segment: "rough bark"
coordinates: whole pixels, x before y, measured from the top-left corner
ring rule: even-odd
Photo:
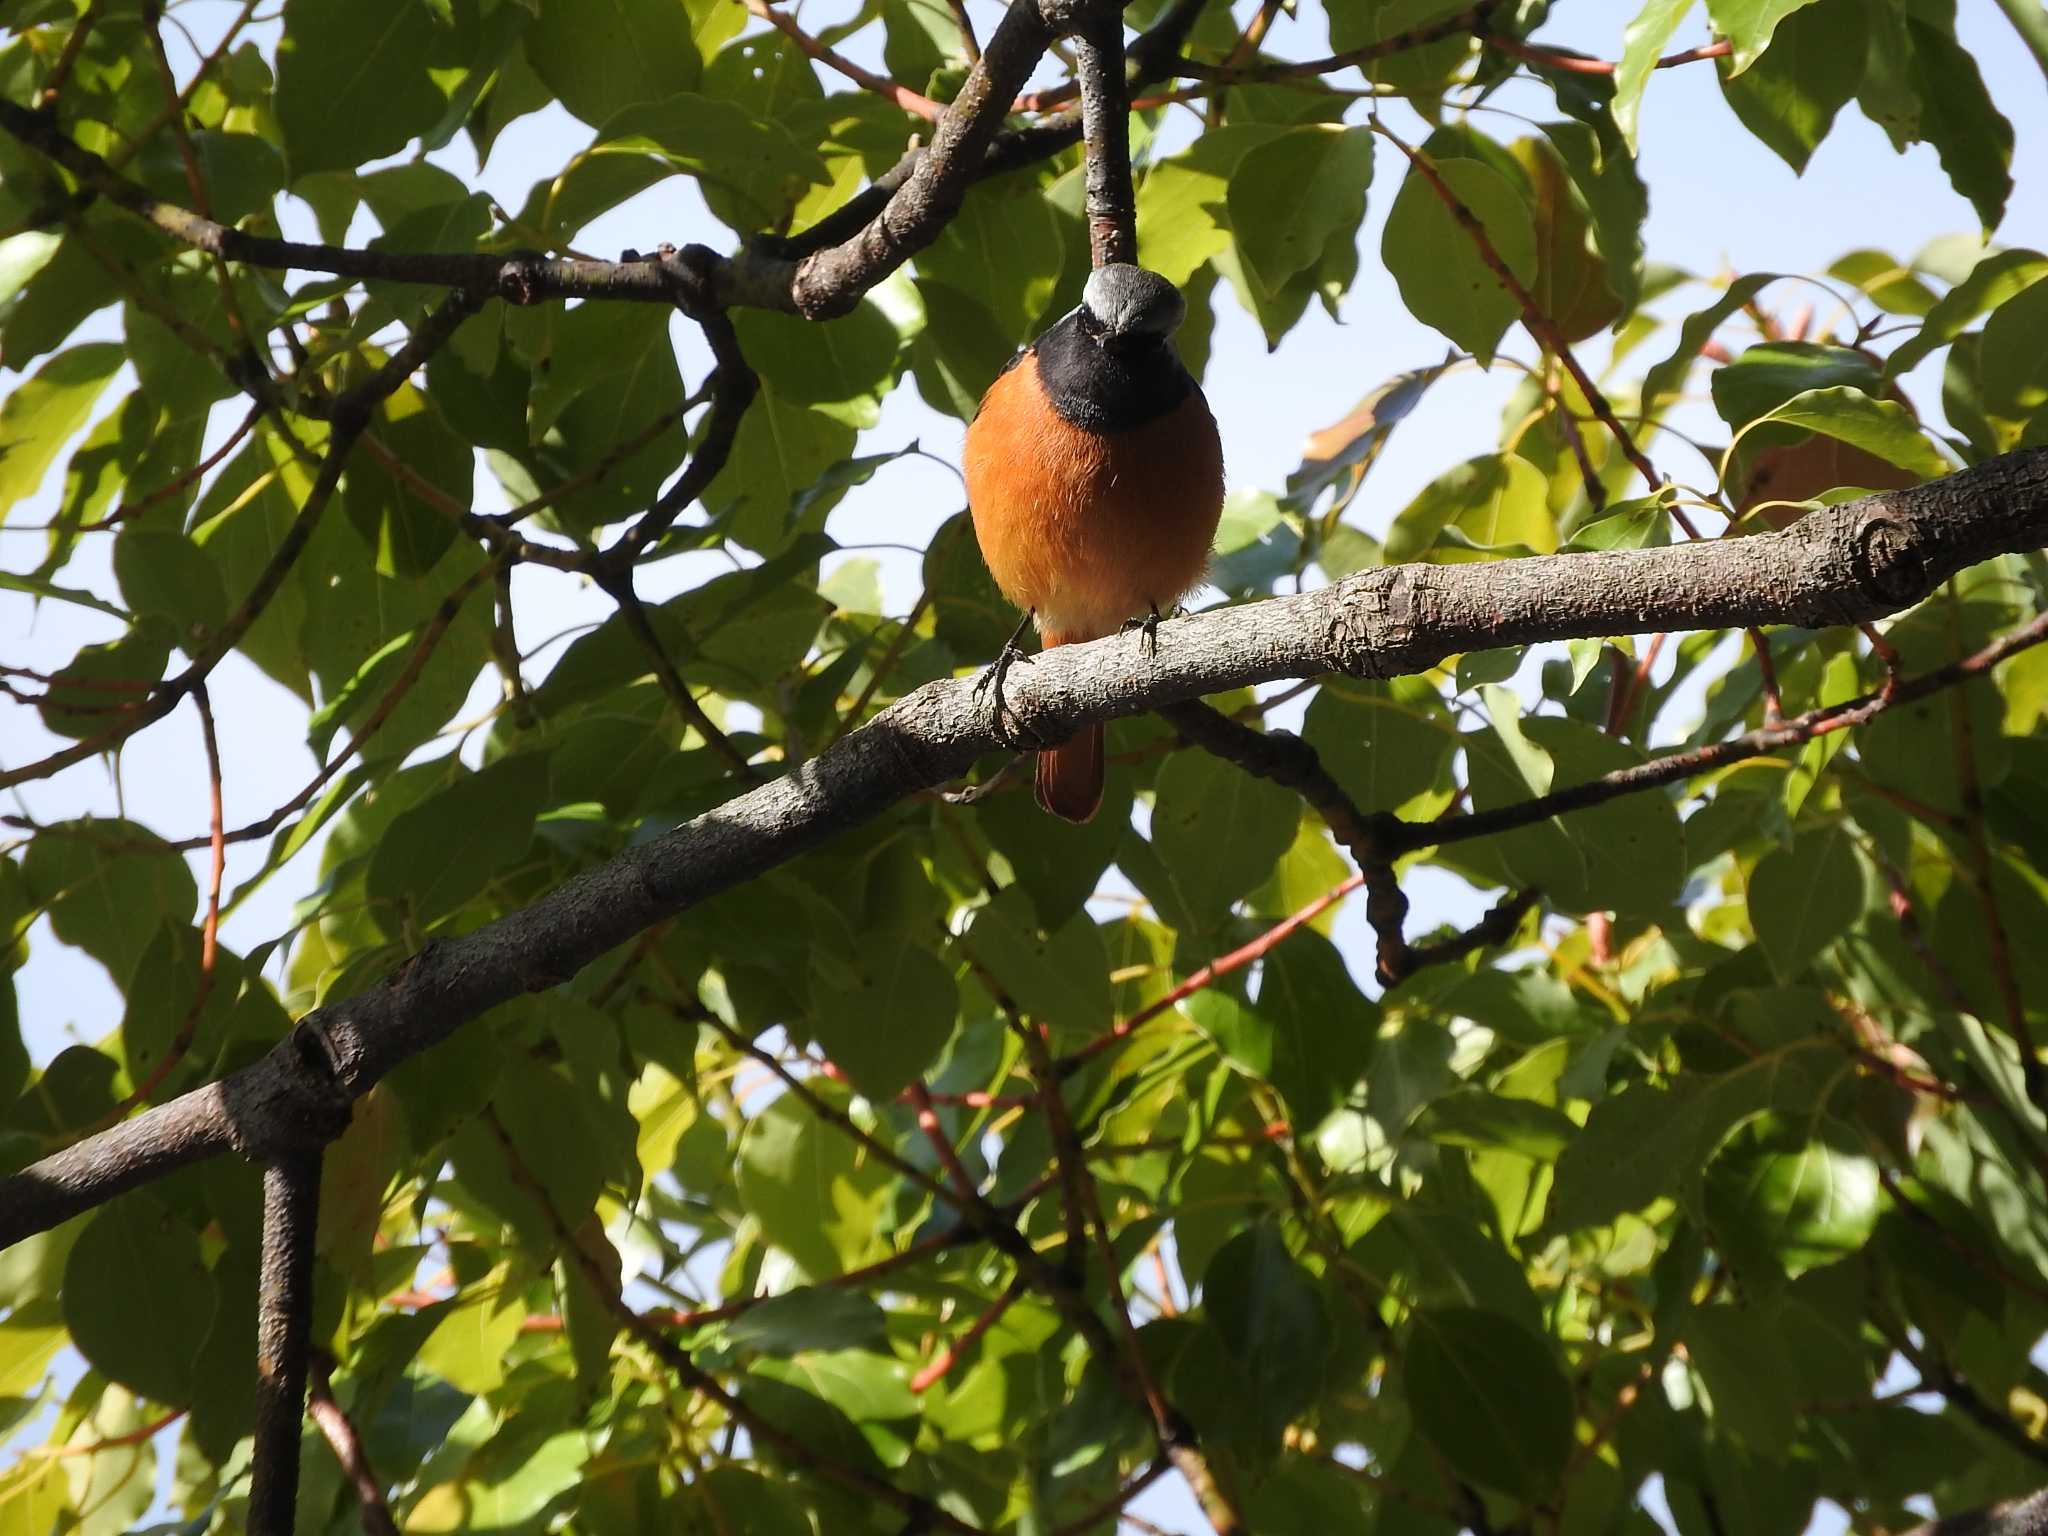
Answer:
[[[2048,546],[2048,449],[2011,454],[1931,484],[1817,511],[1781,534],[1659,548],[1448,566],[1399,566],[1366,570],[1322,590],[1207,613],[1162,625],[1155,654],[1138,634],[1059,648],[1009,672],[1004,724],[1032,741],[1062,741],[1082,725],[1250,684],[1339,672],[1376,678],[1423,671],[1452,654],[1569,638],[1767,624],[1830,625],[1877,619],[1920,600],[1956,571],[1996,555]],[[459,939],[431,943],[378,985],[307,1016],[268,1058],[0,1180],[0,1245],[10,1244],[185,1163],[231,1150],[271,1162],[318,1147],[344,1124],[348,1105],[396,1066],[496,1004],[558,984],[636,933],[812,849],[910,795],[954,779],[1000,745],[987,699],[969,678],[928,684],[791,771],[567,883],[532,905]]]

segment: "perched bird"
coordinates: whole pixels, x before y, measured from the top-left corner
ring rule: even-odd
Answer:
[[[1224,497],[1223,462],[1217,426],[1201,390],[1172,341],[1187,308],[1178,288],[1160,275],[1135,265],[1112,263],[1091,273],[1080,304],[1019,353],[989,389],[966,436],[965,473],[972,520],[986,564],[1003,594],[1035,621],[1045,647],[1102,638],[1143,616],[1150,624],[1199,584],[1206,568]],[[1037,755],[1036,798],[1046,810],[1075,823],[1089,820],[1101,803],[1104,777],[1103,728],[1098,724]]]

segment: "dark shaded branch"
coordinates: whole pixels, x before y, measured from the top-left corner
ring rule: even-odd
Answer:
[[[286,1157],[266,1168],[263,1183],[263,1235],[257,1322],[257,1399],[251,1487],[247,1524],[252,1536],[292,1536],[298,1484],[302,1422],[304,1418],[312,1308],[313,1254],[320,1180],[318,1155]]]
[[[1939,1518],[1911,1528],[1901,1536],[2048,1536],[2048,1490],[2042,1490],[2026,1497]]]
[[[1492,809],[1418,823],[1403,823],[1399,839],[1401,853],[1494,835],[1692,777],[1864,723],[1889,710],[1985,674],[2001,660],[2048,640],[2048,613],[1968,657],[1874,693],[1765,726],[1729,740],[1654,758],[1548,795]]]
[[[1005,113],[1054,37],[1035,0],[1014,0],[937,127],[932,142],[876,216],[848,239],[803,258],[783,287],[799,312],[815,320],[849,312],[865,293],[937,237],[959,207],[971,182],[976,179]],[[729,295],[736,302],[753,302],[753,286],[735,283]]]
[[[1658,548],[1466,564],[1370,568],[1323,589],[1172,621],[1161,627],[1156,655],[1128,636],[1055,648],[1012,677],[1006,694],[1014,716],[1037,741],[1063,740],[1083,725],[1252,684],[1337,672],[1379,677],[1424,671],[1452,654],[1580,637],[1770,623],[1815,627],[1880,617],[1916,602],[1956,571],[1994,556],[2048,545],[2048,450],[2030,448],[1925,485],[1816,511],[1781,533]],[[928,683],[786,774],[568,881],[532,905],[462,937],[431,943],[382,982],[306,1017],[289,1042],[258,1063],[0,1180],[0,1245],[41,1230],[180,1164],[232,1149],[295,1146],[396,1066],[499,1002],[555,985],[639,931],[808,851],[918,792],[954,779],[1001,744],[971,678]],[[1646,779],[1546,803],[1544,816],[1718,765],[1711,748],[1678,763],[1623,771]],[[1725,749],[1743,757],[1791,744],[1869,703],[1841,706],[1802,728],[1788,722]],[[1975,676],[1998,658],[1981,655],[1894,690],[1895,702]],[[1420,846],[1475,834],[1476,817],[1432,823],[1410,834]],[[1999,656],[2047,636],[2039,624],[1999,644]]]
[[[679,514],[700,497],[726,465],[744,415],[758,393],[759,381],[743,354],[729,317],[715,296],[713,277],[718,259],[707,247],[692,245],[677,253],[662,252],[664,267],[674,281],[678,307],[698,323],[713,354],[712,403],[697,446],[686,469],[605,558],[617,569],[624,569],[672,526]]]
[[[1135,206],[1129,147],[1129,112],[1121,17],[1116,9],[1104,9],[1089,18],[1075,38],[1075,59],[1081,94],[1084,139],[1086,144],[1086,213],[1093,266],[1136,262]]]

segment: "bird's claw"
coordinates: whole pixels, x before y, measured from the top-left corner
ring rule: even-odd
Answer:
[[[991,692],[991,732],[1003,747],[1016,753],[1030,749],[1005,720],[1007,704],[1003,694],[1003,683],[1010,667],[1019,662],[1031,665],[1036,660],[1017,643],[1032,619],[1029,614],[1006,642],[996,658],[979,676],[974,685],[973,694],[977,702]]]
[[[1146,615],[1126,620],[1121,627],[1120,633],[1140,632],[1141,646],[1148,657],[1156,657],[1158,650],[1158,629],[1164,619],[1155,604]],[[1177,604],[1171,614],[1164,617],[1179,617],[1183,611]]]

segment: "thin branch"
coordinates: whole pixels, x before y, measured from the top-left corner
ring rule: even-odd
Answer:
[[[526,1168],[496,1112],[487,1105],[482,1120],[505,1155],[512,1180],[531,1199],[554,1233],[562,1255],[580,1268],[595,1294],[621,1327],[658,1358],[685,1388],[714,1402],[760,1446],[771,1447],[797,1468],[890,1505],[917,1524],[919,1530],[941,1529],[979,1536],[978,1530],[934,1502],[870,1474],[821,1455],[815,1446],[786,1432],[752,1410],[682,1349],[625,1302],[617,1283],[577,1239],[539,1180]]]
[[[292,1536],[298,1484],[300,1443],[305,1406],[312,1307],[313,1254],[320,1180],[320,1161],[316,1156],[286,1156],[265,1169],[263,1184],[263,1236],[257,1323],[256,1423],[247,1524],[252,1536]]]
[[[1842,730],[1865,724],[1889,710],[1985,674],[1999,662],[2048,639],[2048,613],[1971,655],[1880,692],[1823,708],[1716,743],[1647,760],[1551,794],[1484,811],[1476,811],[1423,823],[1405,823],[1399,840],[1401,852],[1465,841],[1533,824],[1654,787],[1670,784]]]
[[[316,1351],[311,1365],[308,1414],[322,1433],[355,1494],[365,1536],[398,1536],[398,1530],[381,1485],[373,1470],[359,1433],[332,1393],[330,1380],[331,1362],[324,1354]]]
[[[928,121],[936,120],[945,110],[940,103],[854,63],[807,32],[791,17],[763,0],[741,0],[750,13],[770,23],[810,58],[827,66],[863,88]]]
[[[1613,76],[1619,67],[1616,63],[1560,49],[1547,48],[1501,34],[1485,34],[1481,40],[1490,48],[1523,61],[1569,73],[1605,76]],[[1655,69],[1666,69],[1727,56],[1732,50],[1731,42],[1722,39],[1659,58],[1651,67]]]
[[[106,0],[90,0],[85,12],[76,20],[40,93],[39,102],[44,109],[53,107],[61,96],[83,47],[94,29],[104,9]]]
[[[1460,565],[1372,567],[1326,587],[1168,622],[1152,655],[1125,636],[1052,649],[1008,682],[1010,708],[1036,740],[1063,740],[1082,726],[1232,689],[1335,672],[1378,678],[1427,670],[1454,653],[1590,636],[1768,623],[1821,627],[1881,616],[1916,602],[1956,571],[1994,556],[2048,545],[2048,450],[2028,448],[1924,485],[1817,510],[1782,532],[1737,540]],[[299,1144],[305,1121],[338,1114],[391,1070],[496,1004],[561,983],[619,943],[961,774],[1001,746],[971,678],[928,683],[783,775],[575,877],[530,905],[469,933],[435,942],[384,979],[304,1018],[286,1043],[248,1067],[0,1179],[0,1247],[48,1227],[177,1167],[230,1150]],[[2046,617],[1959,662],[1899,685],[1889,697],[1844,704],[1711,748],[1673,755],[1530,804],[1424,824],[1403,835],[1420,847],[1594,804],[1853,725],[1899,703],[1966,681],[2048,635]]]
[[[1463,34],[1476,34],[1486,41],[1485,28],[1492,12],[1500,7],[1501,0],[1481,0],[1463,10],[1430,23],[1342,53],[1304,61],[1259,61],[1243,64],[1215,64],[1184,57],[1174,62],[1173,74],[1218,83],[1245,83],[1291,79],[1328,74],[1346,68],[1366,64]]]
[[[191,694],[200,717],[209,788],[210,861],[205,914],[202,925],[199,977],[184,1016],[167,1050],[146,1078],[118,1103],[94,1129],[103,1129],[139,1105],[152,1099],[160,1086],[186,1057],[196,1036],[198,1023],[214,987],[218,949],[217,941],[225,863],[224,800],[220,752],[209,696],[204,684],[196,684]]]
[[[2037,1107],[2048,1111],[2048,1070],[2044,1070],[2026,1013],[1996,885],[1997,866],[1990,847],[1978,768],[1971,699],[1954,694],[1949,701],[1954,756],[1971,873],[1983,919],[1990,966],[2008,1030],[2018,1048],[2020,1069],[2027,1098]],[[1886,688],[1894,687],[1896,674],[1889,674]],[[1951,622],[1956,616],[1951,602]]]
[[[670,657],[635,589],[630,569],[622,572],[603,566],[593,573],[600,586],[614,599],[629,630],[648,657],[656,679],[685,722],[745,781],[760,782],[760,772],[708,715],[692,693]]]
[[[995,1325],[1028,1288],[1020,1272],[960,1336],[940,1349],[933,1359],[909,1380],[910,1391],[920,1395],[945,1377],[959,1358]]]

